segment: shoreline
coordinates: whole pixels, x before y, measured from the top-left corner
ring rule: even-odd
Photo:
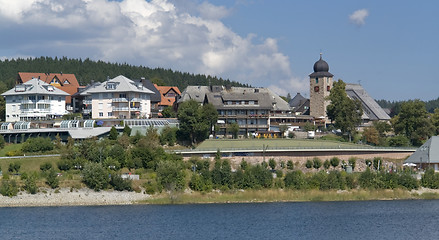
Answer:
[[[149,195],[142,192],[141,193],[122,191],[103,191],[97,192],[87,188],[70,190],[69,188],[62,188],[57,190],[49,189],[42,189],[36,194],[31,194],[24,192],[19,192],[17,196],[12,197],[0,196],[0,208],[5,207],[48,207],[71,206],[104,206],[154,204],[158,205],[169,204],[212,204],[235,203],[259,203],[282,202],[307,202],[330,201],[363,201],[386,200],[406,200],[439,199],[439,189],[428,189],[422,188],[410,191],[401,189],[387,190],[345,190],[331,191],[309,190],[300,191],[275,189],[263,190],[251,190],[247,191],[239,190],[222,193],[216,191],[205,193],[193,192],[189,191],[178,193],[163,193],[155,195]]]
[[[143,193],[130,192],[124,191],[123,192],[117,191],[103,191],[97,192],[88,188],[76,189],[72,191],[68,188],[62,188],[57,190],[49,189],[41,189],[37,194],[30,194],[26,192],[19,192],[17,196],[9,197],[0,195],[0,207],[46,207],[69,206],[99,206],[122,205],[132,205],[147,199],[151,196]]]

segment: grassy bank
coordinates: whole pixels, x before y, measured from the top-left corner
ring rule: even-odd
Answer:
[[[164,193],[156,195],[145,201],[141,202],[147,204],[193,204],[216,203],[239,203],[262,202],[297,202],[320,201],[357,201],[380,200],[392,200],[415,199],[439,199],[439,192],[426,192],[421,194],[401,189],[387,190],[370,190],[332,191],[309,190],[303,191],[270,189],[268,190],[259,190],[233,191],[222,193],[218,192],[204,193],[195,192],[189,193]]]

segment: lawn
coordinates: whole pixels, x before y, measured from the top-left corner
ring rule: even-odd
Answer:
[[[9,152],[19,150],[21,150],[22,144],[6,144],[4,148],[2,149],[0,149],[0,157],[2,157],[6,156],[6,153]]]
[[[261,149],[268,146],[268,149],[274,149],[297,148],[322,148],[327,149],[342,148],[346,148],[350,149],[355,148],[371,148],[371,146],[348,143],[343,142],[322,140],[310,139],[241,139],[217,139],[213,140],[207,140],[200,144],[196,149],[199,150],[229,149]]]
[[[43,163],[47,162],[51,162],[53,166],[56,170],[57,166],[56,163],[57,163],[60,157],[58,156],[54,156],[56,157],[42,157],[22,158],[0,159],[0,163],[1,169],[5,174],[8,170],[9,164],[12,162],[17,162],[21,163],[20,172],[22,172],[40,171],[40,165]]]

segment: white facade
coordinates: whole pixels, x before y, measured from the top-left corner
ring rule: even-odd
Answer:
[[[84,97],[83,103],[86,107],[83,112],[88,111],[93,119],[105,119],[114,118],[121,119],[144,118],[149,118],[151,115],[151,104],[150,97],[153,92],[145,87],[140,83],[137,83],[123,76],[119,76],[109,80],[91,88],[81,93]]]
[[[12,122],[34,120],[42,120],[51,119],[66,114],[65,105],[65,97],[69,95],[69,94],[50,85],[38,79],[35,78],[25,83],[18,85],[1,95],[4,96],[6,104],[6,122]]]

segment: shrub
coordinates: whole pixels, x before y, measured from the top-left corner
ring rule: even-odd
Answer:
[[[110,180],[110,185],[117,191],[122,191],[126,190],[129,191],[133,191],[132,184],[132,180],[130,179],[123,179],[120,175],[116,174],[112,174]]]
[[[103,167],[100,163],[90,162],[85,164],[83,171],[82,170],[83,181],[88,187],[95,190],[95,191],[99,191],[106,188],[109,182],[109,179],[107,169]]]
[[[349,158],[348,163],[349,161],[349,165],[353,168],[351,169],[354,170],[356,165],[356,159],[354,157],[350,157],[352,158]]]
[[[310,160],[308,159],[305,164],[306,168],[310,169],[311,167],[312,169],[313,164],[312,160]]]
[[[289,170],[293,170],[294,168],[294,162],[293,164],[292,160],[288,160],[287,163],[287,169]]]
[[[325,169],[329,169],[331,165],[329,160],[328,159],[324,161],[323,165]]]
[[[271,169],[273,170],[276,168],[276,164],[277,165],[275,160],[273,159],[275,158],[270,158],[269,161],[269,163],[268,163]]]
[[[29,138],[23,143],[22,147],[22,151],[25,152],[44,152],[53,150],[54,146],[54,145],[50,138],[36,137],[38,138]]]
[[[156,173],[157,171],[157,177],[158,183],[166,189],[169,190],[183,190],[185,187],[185,174],[182,162],[180,161],[167,160],[163,161],[160,161],[157,166]]]
[[[50,186],[53,190],[54,189],[58,187],[59,187],[59,182],[58,175],[54,169],[52,169],[47,173],[46,180],[46,184]]]
[[[334,157],[330,159],[330,163],[332,167],[333,166],[335,168],[339,165],[340,161],[340,159],[336,157]]]
[[[52,163],[48,162],[44,162],[46,163],[42,163],[40,166],[40,170],[44,172],[48,171],[48,170],[52,169],[53,165],[52,167]]]
[[[32,194],[36,194],[38,190],[38,188],[36,184],[36,178],[37,178],[35,174],[31,174],[27,176],[25,180],[24,188],[28,193]]]
[[[288,172],[285,176],[284,180],[285,184],[285,187],[299,190],[306,189],[307,185],[306,182],[305,177],[302,171],[298,170],[290,172]]]
[[[14,197],[12,196],[17,196],[18,190],[18,186],[15,180],[6,180],[4,179],[0,187],[0,194],[2,194],[3,196]]]
[[[20,169],[21,165],[21,163],[19,162],[12,162],[10,164],[9,163],[8,172],[12,173],[16,172],[14,173],[18,173]]]
[[[313,159],[313,168],[318,169],[322,166],[322,163],[320,159],[316,157],[314,158]]]

